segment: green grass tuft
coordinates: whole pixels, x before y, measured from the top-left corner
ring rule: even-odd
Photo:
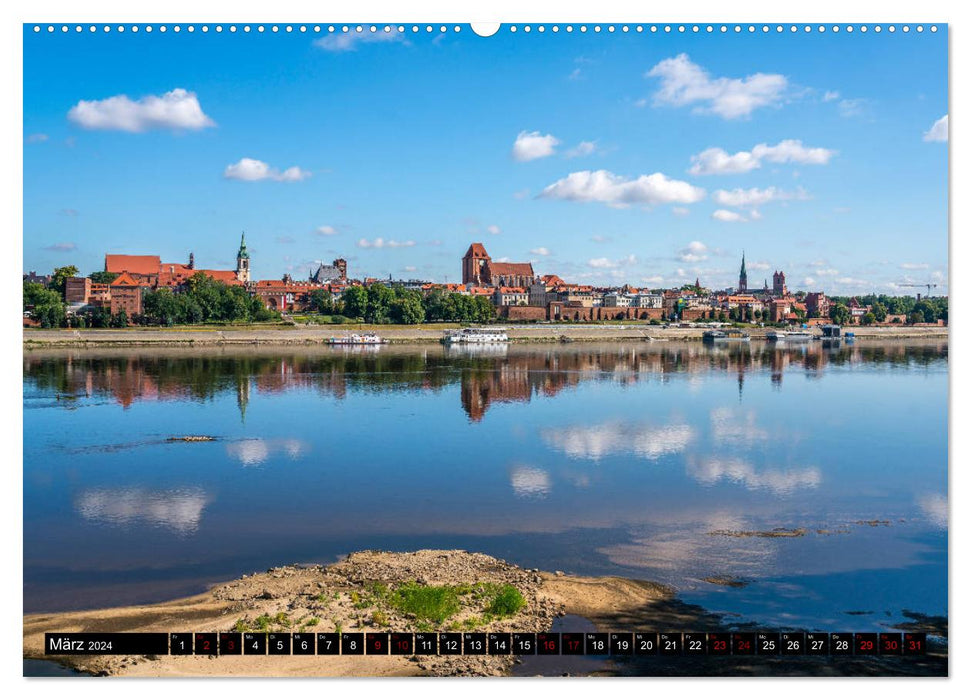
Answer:
[[[460,611],[460,605],[459,596],[454,587],[444,586],[424,586],[411,582],[401,586],[389,597],[389,604],[403,614],[410,615],[420,620],[428,621],[440,624]]]
[[[499,589],[491,598],[485,607],[486,614],[496,617],[508,617],[516,614],[525,606],[526,601],[518,589],[511,585],[507,584]]]

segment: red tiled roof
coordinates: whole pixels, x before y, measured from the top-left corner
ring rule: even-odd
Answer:
[[[105,259],[105,271],[111,273],[116,273],[127,272],[144,275],[155,275],[159,273],[161,263],[159,256],[145,255],[120,255],[106,254]]]
[[[136,286],[140,286],[140,283],[133,278],[131,274],[127,272],[123,272],[110,283],[110,287]]]
[[[236,276],[235,271],[229,270],[199,270],[195,272],[200,272],[210,277],[215,280],[223,282],[227,284],[238,284],[240,283]]]
[[[469,248],[464,257],[466,258],[473,257],[480,258],[484,258],[489,257],[482,243],[472,243]]]
[[[528,276],[532,277],[534,274],[531,263],[511,263],[489,262],[490,274],[495,275],[524,276]]]

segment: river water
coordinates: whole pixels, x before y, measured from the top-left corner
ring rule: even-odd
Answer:
[[[24,351],[24,608],[29,613],[160,601],[202,591],[209,584],[288,562],[329,562],[355,549],[460,548],[492,554],[523,566],[587,575],[622,575],[672,584],[684,600],[725,614],[729,623],[858,631],[892,628],[914,613],[947,616],[947,456],[948,349],[945,341],[900,340],[776,347],[758,342],[735,348],[673,342],[513,346],[456,351],[434,346],[343,349],[291,348]],[[209,442],[169,441],[185,435],[213,436]],[[780,527],[797,537],[764,536]]]

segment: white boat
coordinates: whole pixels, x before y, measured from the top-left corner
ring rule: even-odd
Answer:
[[[810,341],[814,338],[813,334],[807,331],[795,331],[787,333],[786,340],[789,342],[806,342]]]
[[[485,344],[508,343],[509,339],[505,328],[495,327],[480,327],[476,328],[465,328],[458,330],[446,331],[442,340],[446,345],[459,344]]]
[[[766,339],[770,342],[780,342],[785,341],[787,337],[787,333],[783,331],[769,331],[766,335]]]
[[[388,341],[373,333],[355,334],[357,333],[346,336],[336,337],[332,337],[328,342],[333,345],[378,345],[386,343]]]

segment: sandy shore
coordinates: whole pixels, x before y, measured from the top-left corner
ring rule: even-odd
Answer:
[[[58,330],[23,329],[24,349],[47,347],[264,345],[310,345],[323,344],[333,337],[363,330],[374,330],[391,343],[398,344],[439,343],[444,329],[455,328],[457,324],[424,324],[416,326],[295,326],[290,328],[226,327],[200,327]],[[662,340],[701,340],[704,328],[669,328],[633,323],[594,325],[538,324],[505,326],[513,343],[558,342],[564,339],[578,342],[621,341],[653,339]],[[858,339],[948,338],[948,327],[859,327],[852,329]],[[764,337],[769,329],[754,328],[749,331],[754,339]]]
[[[383,592],[410,581],[429,586],[465,586],[470,592],[462,596],[460,609],[435,629],[440,631],[548,631],[556,618],[570,614],[587,619],[598,631],[715,631],[725,629],[721,617],[678,600],[671,588],[649,582],[613,577],[588,578],[524,569],[486,555],[454,550],[426,550],[404,553],[361,551],[331,566],[285,566],[217,585],[204,594],[160,604],[87,611],[24,616],[23,639],[24,658],[49,659],[95,675],[152,676],[506,676],[519,661],[513,656],[248,656],[236,657],[174,656],[137,657],[87,656],[46,657],[43,653],[44,632],[188,632],[250,630],[325,632],[428,631],[427,624],[396,609]],[[947,656],[945,647],[922,658],[842,657],[836,662],[828,657],[641,657],[603,661],[595,675],[947,675]],[[483,615],[485,601],[475,591],[512,585],[522,594],[526,604],[515,614],[492,619]]]

